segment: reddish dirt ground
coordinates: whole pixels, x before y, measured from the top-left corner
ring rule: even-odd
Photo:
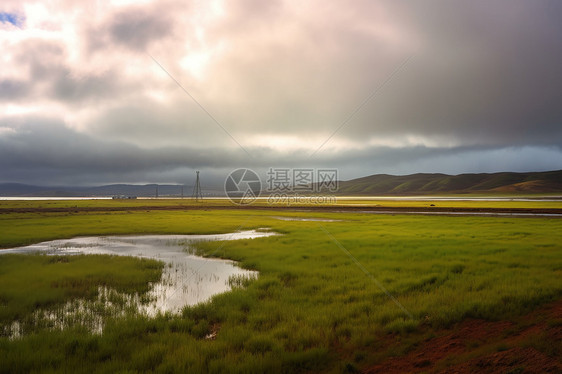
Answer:
[[[394,357],[367,369],[365,373],[472,373],[562,373],[562,299],[521,317],[508,321],[492,322],[472,319],[464,321],[453,328],[435,333],[435,337],[429,339],[402,357]]]

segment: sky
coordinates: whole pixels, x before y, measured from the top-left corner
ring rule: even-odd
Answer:
[[[201,170],[202,184],[221,184],[232,169],[249,168],[262,174],[270,168],[335,168],[343,180],[381,173],[400,175],[421,172],[459,173],[562,170],[562,2],[554,0],[442,1],[311,1],[209,0],[155,1],[101,0],[97,2],[1,0],[0,13],[0,181],[47,185],[98,185],[112,183],[193,183],[196,170]]]

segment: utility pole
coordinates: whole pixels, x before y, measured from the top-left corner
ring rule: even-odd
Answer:
[[[193,198],[198,201],[198,200],[203,199],[202,197],[202,193],[200,184],[199,171],[196,171],[196,180],[193,191],[192,198]]]
[[[156,184],[155,198],[158,198],[159,197],[158,188],[158,184]]]

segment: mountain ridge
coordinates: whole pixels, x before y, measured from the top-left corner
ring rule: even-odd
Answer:
[[[477,173],[468,173],[456,175],[451,175],[439,173],[420,173],[398,176],[386,174],[377,174],[340,182],[337,194],[342,195],[401,195],[447,193],[491,193],[495,194],[508,193],[551,193],[562,192],[562,170],[554,171],[517,173],[519,172]]]
[[[182,185],[176,185],[164,184],[160,185],[154,184],[145,184],[141,185],[131,184],[113,184],[98,186],[72,187],[73,186],[40,186],[16,183],[0,183],[0,196],[21,197],[103,197],[121,195],[145,197],[164,196],[182,196]],[[190,196],[193,186],[187,186],[183,185],[183,192],[184,196]]]
[[[420,173],[405,175],[377,174],[339,182],[338,195],[362,196],[383,195],[397,196],[404,195],[459,194],[475,194],[479,193],[498,194],[516,194],[562,193],[562,170],[554,171],[518,173],[514,172],[482,173],[468,173],[456,175],[451,175],[440,173]],[[120,195],[146,197],[154,197],[158,189],[158,196],[178,197],[182,195],[182,185],[164,184],[115,184],[79,187],[65,186],[48,187],[17,183],[0,183],[0,196],[8,197],[103,197]],[[183,196],[191,196],[193,186],[183,185]],[[223,194],[217,189],[210,189],[211,195],[216,196]]]

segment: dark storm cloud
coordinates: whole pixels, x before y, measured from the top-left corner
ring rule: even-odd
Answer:
[[[32,38],[13,46],[10,52],[18,70],[23,70],[26,74],[20,74],[16,77],[12,77],[0,78],[0,101],[29,103],[35,101],[41,93],[42,88],[38,87],[46,81],[52,81],[54,76],[58,75],[61,68],[58,64],[64,52],[63,46],[57,43],[36,38]]]
[[[447,3],[433,11],[423,11],[414,5],[408,11],[413,27],[419,31],[422,47],[406,71],[398,77],[384,94],[364,110],[347,134],[359,136],[380,133],[398,133],[441,134],[455,136],[470,144],[522,145],[527,144],[562,144],[562,106],[558,105],[562,78],[562,25],[559,21],[562,10],[561,2],[525,2],[511,2],[508,7],[498,3],[464,2]]]
[[[111,96],[126,93],[128,89],[127,85],[121,80],[121,76],[113,72],[109,71],[86,75],[76,75],[69,67],[56,65],[49,68],[50,74],[43,79],[44,85],[41,95],[67,104],[84,104],[89,101],[108,100]],[[33,81],[37,83],[38,79]]]
[[[56,120],[49,121],[41,118],[26,118],[25,120],[7,121],[0,122],[0,128],[9,129],[0,138],[0,165],[4,168],[14,167],[16,168],[41,167],[66,169],[74,172],[95,173],[107,171],[122,172],[133,169],[138,171],[149,170],[156,168],[172,168],[182,166],[204,167],[218,166],[221,159],[225,158],[226,153],[211,148],[199,150],[193,149],[169,148],[143,149],[137,146],[121,142],[87,136],[70,129]],[[234,162],[235,156],[229,155],[228,159]]]
[[[134,50],[145,52],[147,47],[151,42],[156,41],[169,34],[173,28],[173,19],[159,7],[153,6],[152,9],[133,7],[122,11],[114,15],[112,21],[108,26],[110,36],[112,41],[126,46]]]
[[[283,154],[266,147],[248,149],[253,156],[249,161],[242,150],[209,147],[201,148],[162,147],[147,149],[121,142],[87,136],[68,128],[56,120],[28,118],[24,120],[0,121],[0,167],[2,180],[15,180],[26,183],[51,185],[61,183],[76,185],[87,183],[97,184],[119,182],[125,178],[129,182],[158,182],[179,183],[190,179],[193,170],[205,169],[207,184],[219,187],[231,170],[241,167],[250,167],[263,174],[271,167],[291,168],[308,167],[321,167],[338,168],[342,179],[354,178],[368,164],[379,170],[403,173],[425,171],[434,160],[453,161],[446,165],[454,170],[454,163],[462,162],[467,171],[481,171],[482,165],[470,165],[470,161],[462,160],[462,155],[481,154],[478,163],[485,162],[486,155],[502,155],[512,158],[502,166],[517,170],[530,164],[520,164],[521,159],[517,159],[517,150],[510,149],[499,151],[486,147],[442,149],[419,147],[395,148],[380,147],[345,152],[316,159],[303,161],[301,153]],[[562,161],[562,157],[557,157],[535,166],[545,170]],[[524,154],[536,157],[550,155],[539,150],[527,149]],[[487,165],[483,171],[496,171],[493,165]]]
[[[12,46],[10,52],[13,58],[16,63],[16,67],[20,69],[25,67],[29,74],[30,82],[39,82],[50,77],[55,69],[63,65],[66,54],[65,46],[62,42],[35,37],[23,40],[19,43]]]
[[[126,177],[131,182],[155,182],[154,177],[160,178],[165,177],[168,182],[176,182],[185,178],[177,171],[183,169],[206,168],[218,168],[233,164],[243,164],[243,156],[236,152],[231,152],[210,147],[205,149],[167,148],[144,149],[127,143],[96,138],[81,134],[68,128],[56,120],[46,120],[42,118],[28,118],[24,120],[0,121],[0,180],[16,180],[21,182],[52,185],[60,181],[72,184],[81,184],[87,181],[94,184],[122,181]]]
[[[7,65],[0,73],[0,131],[1,181],[41,178],[63,179],[72,176],[85,181],[135,181],[172,180],[178,170],[199,168],[219,173],[235,167],[297,167],[303,165],[337,167],[349,173],[348,178],[384,171],[390,173],[445,171],[451,172],[562,168],[562,106],[559,98],[562,85],[562,2],[552,1],[466,1],[396,2],[353,1],[308,2],[247,0],[232,2],[159,2],[83,9],[75,1],[48,6],[49,16],[41,19],[39,12],[25,19],[30,30],[0,30],[0,42],[6,51],[1,63]],[[309,155],[354,113],[350,121],[313,157]],[[186,89],[188,95],[150,58],[149,53]],[[394,70],[410,56],[409,63],[379,90]],[[253,157],[247,157],[229,135],[246,148]],[[376,91],[374,97],[353,113],[368,96]],[[275,136],[291,139],[280,146]],[[35,113],[33,119],[20,113]]]
[[[74,67],[65,62],[68,52],[63,46],[56,42],[39,39],[31,39],[22,43],[12,50],[14,58],[18,63],[18,68],[27,71],[26,78],[0,80],[0,100],[18,101],[27,100],[29,104],[42,99],[53,100],[68,104],[82,103],[83,101],[92,100],[110,99],[111,96],[129,92],[132,86],[123,79],[121,75],[110,69],[101,70],[86,74],[74,71]]]
[[[302,29],[295,44],[268,44],[249,60],[243,60],[236,72],[245,87],[252,87],[253,77],[258,82],[253,90],[256,96],[278,91],[287,95],[275,97],[271,101],[287,103],[297,118],[279,115],[273,118],[287,121],[286,131],[293,131],[304,123],[310,128],[321,130],[327,127],[337,128],[338,123],[391,74],[392,70],[411,54],[412,60],[375,99],[368,103],[338,136],[359,139],[378,136],[418,134],[426,136],[449,136],[467,145],[484,144],[501,146],[532,144],[560,144],[562,137],[562,106],[558,104],[562,79],[562,24],[559,20],[562,13],[561,2],[526,2],[495,3],[483,2],[445,2],[396,4],[386,3],[381,9],[391,16],[395,27],[410,36],[415,46],[402,48],[354,27],[343,15],[330,14],[330,24],[312,22],[299,25]],[[299,57],[296,64],[280,64],[281,68],[272,74],[279,79],[268,78],[268,59],[273,55]],[[356,19],[364,21],[369,18],[378,23],[377,12],[367,3],[361,3],[355,11],[364,11]],[[306,66],[315,67],[315,71],[305,74]],[[321,56],[323,60],[312,60],[313,55]],[[311,88],[307,99],[305,91],[306,86]],[[274,26],[278,15],[270,20]],[[279,114],[284,108],[277,104]],[[304,115],[298,117],[299,108]],[[294,90],[283,88],[290,85]]]
[[[221,130],[210,120],[208,116],[184,97],[164,103],[152,101],[144,97],[140,97],[131,102],[115,107],[101,113],[94,119],[92,124],[88,127],[87,132],[91,134],[105,134],[108,138],[117,139],[151,147],[170,145],[170,134],[174,134],[176,144],[188,144],[193,145],[204,143],[213,146],[209,140],[209,136],[216,136],[219,140],[224,140]],[[223,142],[217,142],[216,146]]]
[[[5,100],[14,101],[19,99],[28,95],[31,89],[30,85],[26,82],[21,80],[11,79],[4,79],[0,81],[0,101]]]

